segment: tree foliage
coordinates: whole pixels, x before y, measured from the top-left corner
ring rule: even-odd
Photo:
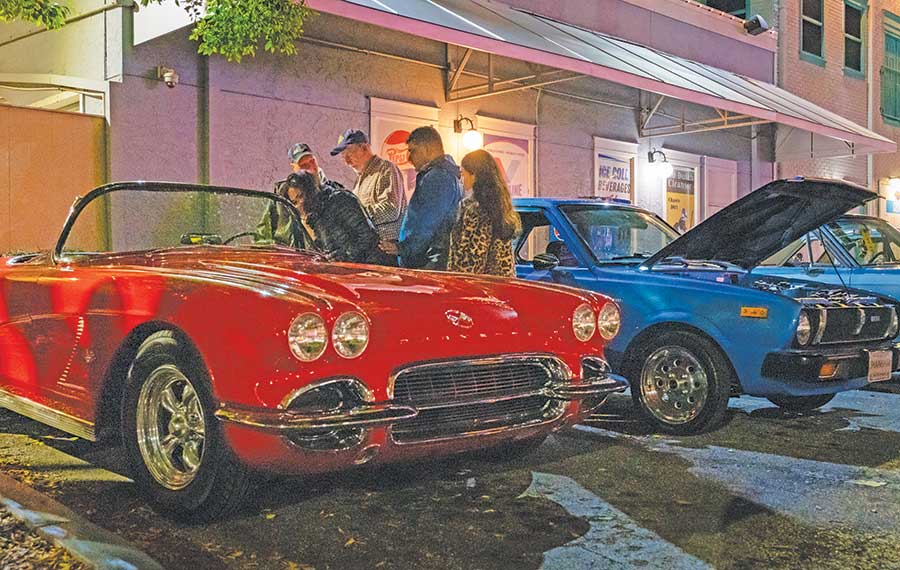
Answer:
[[[49,29],[56,29],[64,25],[70,9],[65,5],[58,2],[46,0],[0,0],[0,21],[8,21],[21,20],[45,27]]]
[[[190,15],[195,24],[189,38],[198,42],[198,52],[207,56],[216,54],[224,56],[230,61],[239,61],[246,56],[254,56],[259,48],[272,53],[292,54],[296,53],[295,41],[302,36],[305,21],[315,13],[306,6],[305,0],[137,0],[143,6],[173,1]],[[23,20],[52,29],[63,27],[70,11],[69,6],[50,0],[0,0],[0,21]]]

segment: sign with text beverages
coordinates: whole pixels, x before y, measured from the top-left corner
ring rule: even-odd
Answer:
[[[601,198],[633,201],[633,158],[622,158],[606,153],[597,153],[595,162],[596,168],[595,177],[596,183],[594,195]]]

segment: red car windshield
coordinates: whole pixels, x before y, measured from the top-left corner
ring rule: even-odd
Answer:
[[[143,184],[110,186],[109,191],[95,190],[77,204],[67,223],[60,255],[132,252],[184,246],[209,245],[282,245],[302,248],[304,240],[297,212],[287,201],[277,199],[272,193],[190,185],[164,185],[149,183]]]

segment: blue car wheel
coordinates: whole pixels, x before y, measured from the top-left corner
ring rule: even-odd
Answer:
[[[716,426],[721,422],[727,409],[733,375],[730,365],[717,347],[710,341],[696,334],[684,331],[670,331],[648,337],[638,346],[629,359],[629,377],[632,387],[632,396],[635,404],[647,420],[660,430],[677,434],[696,434]]]

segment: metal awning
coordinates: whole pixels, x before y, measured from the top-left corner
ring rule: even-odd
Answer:
[[[644,114],[639,126],[642,136],[660,136],[769,123],[779,124],[776,146],[776,159],[840,156],[897,151],[895,142],[772,84],[662,52],[643,45],[518,10],[491,0],[307,0],[307,5],[316,10],[492,54],[544,65],[568,74],[554,77],[548,73],[511,86],[516,80],[503,81],[507,90],[544,85],[583,76],[590,76],[661,95],[654,110],[667,98],[705,106],[716,110],[716,116],[708,120],[652,126],[653,110]],[[494,94],[504,91],[491,80],[482,87]],[[467,98],[486,94],[467,86]],[[450,87],[457,83],[450,77]]]

